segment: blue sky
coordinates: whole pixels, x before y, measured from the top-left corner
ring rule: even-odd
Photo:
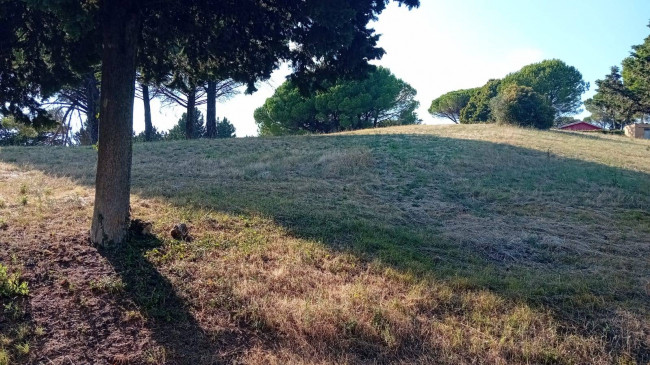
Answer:
[[[416,88],[421,105],[419,116],[426,124],[445,123],[430,116],[426,111],[431,100],[448,91],[481,86],[491,78],[500,78],[528,64],[546,59],[558,58],[577,68],[592,86],[584,98],[591,96],[595,88],[594,81],[605,76],[612,65],[617,65],[629,54],[632,45],[639,44],[650,34],[650,0],[460,0],[448,1],[421,0],[421,8],[410,11],[392,4],[372,26],[382,35],[380,45],[388,52],[378,64],[390,68],[392,72]],[[284,80],[289,70],[284,66],[253,95],[241,95],[217,106],[218,117],[226,116],[235,124],[238,136],[256,135],[257,128],[253,118],[253,110],[262,104]],[[158,114],[159,104],[155,102],[152,107],[154,125],[163,130],[171,128],[183,112],[181,108],[162,108]],[[135,101],[135,130],[143,130],[142,106],[140,101]]]

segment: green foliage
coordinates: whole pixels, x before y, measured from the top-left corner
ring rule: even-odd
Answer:
[[[21,296],[29,294],[27,282],[21,281],[20,282],[19,275],[15,273],[11,274],[8,272],[8,268],[0,263],[0,298],[4,297],[9,298],[17,296]]]
[[[216,138],[234,138],[236,135],[236,130],[233,124],[225,117],[221,120],[218,120],[216,126]]]
[[[430,108],[428,109],[429,113],[436,117],[447,118],[458,125],[461,111],[467,106],[471,98],[481,88],[476,88],[474,89],[458,90],[447,93],[432,101]]]
[[[492,108],[494,117],[497,123],[544,129],[548,129],[553,125],[554,117],[554,110],[548,103],[545,98],[529,87],[512,84],[504,88],[500,94],[492,101]]]
[[[585,101],[585,106],[591,114],[591,119],[601,125],[610,129],[619,130],[628,124],[643,120],[646,115],[650,113],[650,36],[645,39],[643,44],[634,46],[630,56],[623,60],[623,71],[616,66],[612,67],[610,73],[603,79],[596,81],[597,91],[593,98]]]
[[[152,137],[150,141],[159,141],[163,140],[167,138],[167,134],[166,132],[162,132],[160,131],[154,126],[152,130]],[[147,142],[146,138],[145,131],[143,131],[138,134],[134,136],[133,141],[136,142]],[[175,126],[174,128],[178,127],[179,126]]]
[[[602,80],[596,80],[597,91],[593,98],[586,100],[585,105],[587,109],[591,114],[591,118],[600,124],[612,129],[621,129],[626,125],[633,122],[639,111],[638,104],[634,94],[624,83],[618,67],[612,67],[610,73]]]
[[[389,70],[379,67],[362,80],[339,80],[330,87],[309,96],[302,95],[297,85],[291,82],[286,82],[278,88],[273,96],[266,100],[265,104],[256,110],[254,116],[261,135],[273,135],[311,133],[326,133],[392,125],[413,124],[419,123],[415,110],[419,104],[415,99],[416,91],[410,85],[394,76]]]
[[[502,80],[494,79],[489,81],[482,87],[473,93],[467,105],[461,110],[460,117],[460,123],[464,124],[483,123],[493,121],[491,117],[491,109],[490,104],[491,100],[497,96]]]
[[[20,119],[12,115],[4,117],[0,121],[0,145],[35,145],[45,143],[49,141],[55,144],[60,141],[51,138],[56,130],[56,126],[48,125],[44,125],[38,126],[33,123],[28,122],[24,122]]]
[[[632,47],[631,55],[623,61],[623,67],[622,76],[629,93],[628,97],[632,98],[636,103],[635,107],[636,111],[647,114],[650,113],[650,36],[645,38],[643,44],[637,45]]]
[[[166,140],[182,140],[186,139],[185,129],[187,118],[187,113],[183,113],[177,124],[173,128],[169,130],[166,136]],[[196,108],[194,113],[195,117],[193,123],[194,123],[192,139],[201,138],[205,133],[204,117],[198,108]]]
[[[367,72],[369,68],[368,61],[380,58],[385,52],[377,46],[378,36],[366,26],[385,9],[389,1],[296,2],[292,1],[265,2],[247,1],[233,3],[207,2],[197,0],[152,2],[129,0],[119,4],[120,10],[140,24],[137,48],[138,66],[147,81],[159,81],[180,70],[194,81],[216,78],[246,83],[249,91],[255,91],[255,81],[269,78],[281,59],[290,62],[294,68],[292,78],[295,83],[308,87],[325,79],[333,80],[340,76],[349,77]],[[0,110],[4,115],[13,114],[34,122],[47,116],[38,102],[52,95],[74,81],[78,71],[85,72],[102,62],[102,28],[115,16],[107,10],[111,1],[48,0],[44,1],[2,1],[0,8],[0,37],[3,51],[0,56]],[[419,0],[393,0],[410,8],[419,6]],[[115,95],[103,95],[111,99]]]
[[[505,88],[513,84],[530,87],[537,93],[545,98],[548,104],[554,109],[555,117],[565,116],[578,113],[582,104],[581,97],[589,88],[589,84],[584,81],[581,73],[574,66],[569,66],[561,60],[556,59],[552,59],[529,65],[524,67],[519,71],[508,75],[503,81],[501,88]]]

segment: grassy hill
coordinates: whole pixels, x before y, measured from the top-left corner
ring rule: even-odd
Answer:
[[[0,295],[5,310],[0,317],[0,347],[13,363],[96,363],[100,364],[325,363],[475,363],[644,364],[650,361],[650,142],[616,136],[528,130],[490,125],[397,127],[334,135],[136,144],[134,149],[132,217],[153,222],[153,236],[135,237],[129,247],[99,251],[86,243],[92,209],[95,153],[92,148],[0,148],[0,261],[29,285],[29,295]],[[179,221],[190,225],[193,242],[172,240],[170,230]]]

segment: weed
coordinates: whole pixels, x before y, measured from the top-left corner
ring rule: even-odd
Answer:
[[[4,348],[0,347],[0,365],[9,365],[10,363],[10,359],[9,354]]]
[[[24,356],[28,355],[30,351],[30,347],[28,342],[25,342],[21,344],[16,344],[15,347],[18,352],[19,355]]]
[[[90,280],[90,289],[96,292],[112,294],[118,294],[124,292],[125,286],[121,279],[117,278],[106,277],[99,280]]]
[[[9,301],[8,303],[4,304],[4,312],[11,318],[15,320],[17,320],[23,317],[24,313],[24,312],[22,308],[18,303],[17,301]]]
[[[31,330],[29,325],[27,324],[21,324],[17,327],[16,332],[16,340],[21,341],[25,339],[31,334]]]
[[[165,364],[167,356],[165,348],[161,346],[155,346],[147,349],[144,353],[144,357],[145,363],[154,365]]]
[[[24,295],[27,295],[29,291],[28,290],[27,282],[21,281],[19,280],[20,275],[16,273],[10,274],[7,267],[1,264],[0,265],[0,297],[12,297]]]

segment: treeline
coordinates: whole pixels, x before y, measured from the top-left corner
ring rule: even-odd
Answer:
[[[406,82],[398,78],[385,68],[378,67],[363,78],[355,79],[341,79],[314,92],[305,95],[294,82],[287,81],[276,90],[273,96],[267,99],[263,105],[255,110],[254,117],[259,129],[260,135],[280,135],[310,133],[331,133],[339,131],[420,123],[415,110],[420,104],[415,100],[416,90]]]
[[[567,116],[578,113],[582,104],[581,96],[589,87],[578,70],[560,60],[554,59],[544,61],[526,66],[517,72],[509,74],[505,78],[489,80],[483,87],[449,92],[432,101],[429,111],[433,116],[447,118],[455,123],[469,124],[476,123],[502,123],[546,129],[561,123]]]
[[[193,119],[191,129],[191,139],[206,138],[234,138],[236,135],[236,130],[233,124],[226,118],[221,119],[217,118],[214,133],[209,135],[205,122],[205,118],[199,109],[195,108],[193,115]],[[187,139],[186,133],[188,121],[188,117],[187,113],[183,113],[181,117],[176,124],[168,131],[159,131],[154,126],[149,137],[146,135],[146,131],[143,131],[134,137],[134,142],[158,141],[165,140],[182,140]]]
[[[202,138],[227,138],[235,136],[235,128],[227,118],[221,120],[216,117],[216,102],[226,100],[238,94],[241,84],[232,80],[191,82],[188,72],[178,71],[183,74],[171,74],[159,81],[148,80],[139,74],[136,86],[135,101],[143,102],[145,129],[133,139],[138,142]],[[39,118],[26,118],[21,110],[13,111],[5,109],[6,116],[0,118],[0,145],[87,145],[96,144],[99,139],[99,106],[101,83],[101,72],[90,72],[83,75],[78,75],[48,98],[42,101],[39,106],[44,111]],[[176,125],[169,131],[160,131],[153,125],[150,102],[158,98],[164,106],[170,107],[175,106],[184,108],[186,111]],[[196,106],[207,105],[207,118],[204,118]],[[187,114],[194,123],[187,123]],[[79,128],[75,128],[73,122],[78,122]]]
[[[617,66],[612,67],[609,74],[603,79],[596,81],[597,88],[594,97],[585,101],[585,107],[591,114],[588,120],[605,128],[616,129],[622,129],[627,125],[634,123],[647,121],[650,114],[650,36],[648,36],[642,44],[633,46],[630,56],[622,60],[622,70]]]

